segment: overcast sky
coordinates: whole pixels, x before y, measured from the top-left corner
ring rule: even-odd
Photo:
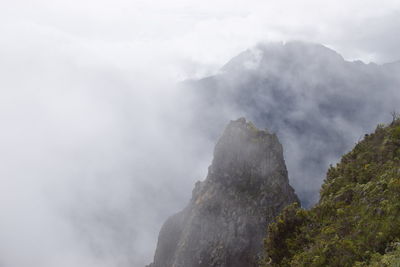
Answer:
[[[109,60],[118,65],[129,68],[138,63],[137,57],[146,51],[146,61],[156,58],[161,63],[165,60],[174,67],[173,74],[186,76],[214,70],[235,54],[261,41],[281,41],[291,39],[296,39],[319,42],[336,49],[348,59],[360,59],[367,61],[385,62],[400,59],[399,49],[400,38],[398,33],[400,17],[398,0],[372,0],[328,1],[308,0],[302,1],[240,0],[233,3],[227,0],[211,1],[189,1],[185,0],[159,1],[118,0],[112,1],[99,0],[69,1],[26,1],[16,0],[1,3],[1,13],[2,49],[21,50],[28,51],[35,50],[34,44],[51,41],[72,53],[87,53],[88,49],[100,59]]]
[[[151,261],[159,228],[167,216],[183,207],[189,197],[195,180],[203,179],[213,151],[199,151],[205,140],[192,142],[190,129],[179,129],[179,122],[186,119],[184,110],[174,111],[176,100],[175,82],[188,78],[200,77],[214,73],[234,55],[261,42],[295,40],[319,42],[340,52],[345,58],[382,63],[400,59],[400,6],[399,0],[313,1],[264,0],[210,1],[174,0],[170,1],[106,0],[20,0],[6,1],[0,2],[0,123],[0,266],[14,267],[93,266],[140,266]]]

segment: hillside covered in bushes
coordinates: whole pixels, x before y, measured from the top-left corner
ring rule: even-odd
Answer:
[[[265,241],[265,246],[267,257],[262,264],[262,266],[368,266],[400,266],[400,120],[396,119],[388,126],[378,125],[374,133],[365,135],[364,139],[357,144],[352,151],[342,157],[341,161],[335,166],[330,167],[320,193],[320,200],[311,210],[305,210],[294,204],[286,208],[269,227],[269,233]]]

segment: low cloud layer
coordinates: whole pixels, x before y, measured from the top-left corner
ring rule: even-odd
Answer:
[[[175,82],[156,68],[149,69],[148,61],[135,68],[122,68],[114,61],[100,55],[87,44],[69,36],[33,26],[21,36],[7,35],[7,45],[1,45],[2,58],[9,64],[1,64],[1,112],[2,130],[0,134],[2,167],[0,171],[1,181],[0,208],[3,215],[0,224],[0,262],[6,266],[141,266],[149,261],[154,249],[160,223],[174,210],[183,205],[189,194],[192,180],[184,177],[200,179],[206,168],[200,155],[195,157],[197,147],[190,144],[189,139],[194,135],[180,127],[186,116],[178,114],[173,104],[177,104]]]

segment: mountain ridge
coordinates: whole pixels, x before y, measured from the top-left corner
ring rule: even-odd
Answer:
[[[400,68],[395,64],[391,67],[387,65],[367,64],[355,61],[346,61],[336,52],[321,45],[299,42],[290,42],[283,44],[261,45],[238,56],[229,61],[218,74],[198,80],[192,80],[182,83],[183,90],[191,97],[187,97],[193,119],[192,127],[212,139],[216,139],[223,123],[233,117],[245,117],[259,125],[265,127],[278,134],[283,145],[291,181],[304,206],[309,207],[317,201],[319,189],[327,167],[338,160],[365,132],[370,132],[379,122],[390,120],[390,113],[397,108],[400,96],[397,92],[400,87]]]
[[[311,210],[304,210],[295,205],[290,206],[284,210],[274,223],[269,226],[269,233],[266,239],[266,249],[269,259],[263,266],[314,266],[355,266],[359,267],[396,266],[400,265],[400,223],[398,219],[400,215],[400,206],[398,201],[400,192],[400,120],[398,119],[387,125],[378,125],[374,133],[365,135],[363,140],[358,143],[349,153],[345,154],[336,166],[331,166],[321,189],[321,196],[319,201]]]

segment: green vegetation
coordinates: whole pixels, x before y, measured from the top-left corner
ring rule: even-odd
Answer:
[[[336,266],[340,267],[353,266],[359,267],[400,266],[400,120],[397,119],[388,126],[379,125],[374,134],[366,135],[363,141],[359,142],[351,152],[343,156],[342,160],[334,167],[330,167],[320,193],[321,197],[319,203],[310,210],[303,210],[295,204],[287,207],[269,228],[269,234],[265,241],[266,252],[268,256],[260,266]]]

